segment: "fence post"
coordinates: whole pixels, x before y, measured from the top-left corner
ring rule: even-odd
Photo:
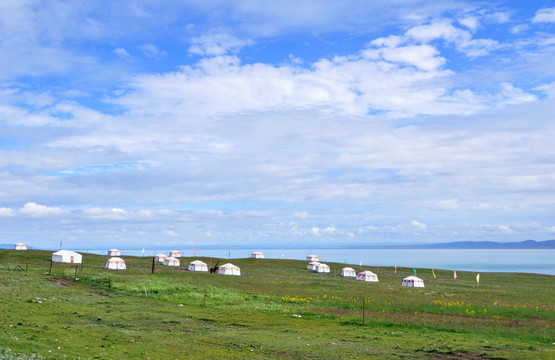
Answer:
[[[363,327],[365,324],[365,302],[366,302],[364,297],[363,302]]]
[[[153,257],[152,264],[152,269],[151,273],[154,274],[155,270],[155,259],[157,258]]]
[[[206,299],[207,295],[207,291],[205,288],[204,297],[204,308],[206,305]]]

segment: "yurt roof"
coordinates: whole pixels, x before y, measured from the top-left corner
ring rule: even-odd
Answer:
[[[231,267],[239,268],[239,267],[231,263],[227,263],[225,264],[220,266],[220,268],[224,268]]]
[[[403,281],[423,281],[423,280],[415,276],[411,276],[404,278]]]
[[[346,268],[342,268],[342,271],[355,271],[353,268],[349,267],[344,267]]]
[[[74,254],[81,255],[74,251],[65,250],[61,250],[53,253],[55,255],[76,255]]]
[[[125,263],[125,260],[121,259],[123,258],[117,257],[112,257],[106,261],[111,262],[121,262]]]
[[[366,275],[375,276],[376,274],[370,271],[362,271],[364,272],[360,272],[359,275]]]
[[[154,256],[154,257],[158,258],[163,257],[167,258],[168,256],[164,254],[158,254]]]
[[[207,264],[200,260],[196,260],[192,261],[188,264],[196,264],[203,265],[207,265]]]

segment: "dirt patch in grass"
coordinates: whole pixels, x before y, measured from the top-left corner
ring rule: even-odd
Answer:
[[[444,353],[434,352],[427,355],[429,359],[446,360],[489,360],[492,358],[481,355],[464,352],[448,353]]]
[[[53,278],[47,280],[51,282],[57,283],[64,286],[71,286],[75,285],[75,281],[74,283],[73,281],[61,278]]]

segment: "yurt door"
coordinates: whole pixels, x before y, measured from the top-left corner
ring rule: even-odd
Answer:
[[[71,264],[75,263],[74,262],[74,256],[71,256],[70,261]]]

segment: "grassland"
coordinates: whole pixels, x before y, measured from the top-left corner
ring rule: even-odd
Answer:
[[[0,359],[106,359],[115,358],[170,359],[510,359],[555,359],[555,277],[543,275],[496,273],[482,273],[478,288],[474,273],[458,272],[458,279],[453,281],[451,272],[436,270],[437,279],[433,278],[430,270],[418,269],[418,275],[426,281],[426,289],[413,289],[400,287],[402,276],[412,275],[412,269],[399,268],[397,274],[390,268],[379,267],[379,283],[363,283],[338,277],[342,265],[330,263],[333,274],[317,274],[305,269],[306,263],[301,261],[237,259],[232,261],[242,269],[242,277],[187,272],[180,268],[157,266],[155,274],[151,274],[152,258],[126,257],[129,271],[109,271],[102,269],[107,256],[84,254],[84,266],[78,270],[79,281],[73,281],[74,269],[56,265],[49,276],[50,252],[0,250]],[[377,269],[354,267],[360,271]],[[366,310],[363,326],[363,301]],[[182,258],[185,265],[192,258]],[[204,258],[207,263],[218,261]]]

